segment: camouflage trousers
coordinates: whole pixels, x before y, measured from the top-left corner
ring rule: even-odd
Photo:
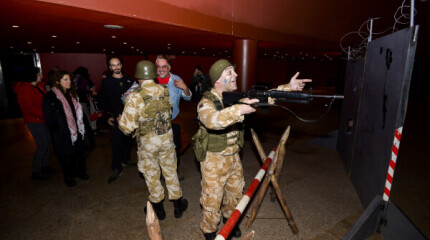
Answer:
[[[205,161],[200,163],[201,167],[202,178],[201,182],[202,190],[200,201],[202,208],[202,216],[200,226],[203,232],[206,233],[216,232],[220,220],[221,214],[227,218],[230,216],[242,197],[244,185],[243,171],[241,161],[238,153],[227,156],[211,152],[207,152]]]
[[[177,170],[177,163],[175,150],[175,146],[173,142],[173,134],[171,128],[166,134],[160,135],[156,135],[155,133],[151,133],[138,137],[138,153],[137,151],[138,159],[138,168],[141,173],[143,173],[149,193],[149,200],[154,203],[158,203],[164,199],[164,189],[160,180],[161,170],[165,180],[169,200],[175,200],[181,198],[182,194],[176,170]]]

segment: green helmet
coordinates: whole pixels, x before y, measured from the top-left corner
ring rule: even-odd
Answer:
[[[227,67],[231,66],[235,67],[229,61],[225,59],[223,59],[216,61],[210,68],[209,73],[212,84],[213,85],[214,85],[216,81],[220,78],[223,72]]]
[[[151,62],[147,60],[142,60],[137,63],[136,68],[135,76],[138,80],[140,79],[145,80],[152,79],[156,79],[157,77],[155,67],[155,65]]]

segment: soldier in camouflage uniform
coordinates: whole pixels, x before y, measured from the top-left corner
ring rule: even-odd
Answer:
[[[188,206],[187,200],[182,198],[182,191],[178,180],[175,148],[171,126],[171,112],[172,104],[169,97],[169,93],[166,87],[159,85],[154,82],[157,76],[155,71],[155,67],[152,62],[144,60],[137,64],[135,77],[139,80],[140,86],[136,89],[127,97],[121,119],[119,123],[119,127],[124,134],[128,135],[135,131],[134,136],[136,138],[138,146],[138,170],[143,173],[149,193],[149,199],[158,218],[162,221],[166,216],[163,203],[164,199],[164,189],[160,182],[161,168],[168,192],[168,198],[173,201],[175,218],[180,218]]]
[[[201,183],[202,189],[200,200],[203,215],[201,219],[200,226],[206,239],[215,239],[218,224],[222,213],[224,224],[242,197],[244,185],[243,170],[239,155],[239,151],[243,146],[243,128],[242,124],[245,114],[250,114],[256,110],[248,104],[258,103],[258,99],[243,99],[242,102],[247,104],[238,104],[224,108],[222,101],[222,91],[230,92],[237,89],[236,79],[237,75],[232,64],[223,59],[216,62],[211,66],[209,74],[213,85],[213,89],[205,93],[197,108],[198,116],[200,123],[200,128],[193,138],[194,142],[193,148],[197,158],[200,162],[202,177]],[[279,86],[277,90],[292,91],[301,91],[306,82],[310,82],[310,79],[296,79],[298,72],[291,80],[289,84]],[[237,224],[230,234],[235,237],[241,237],[241,232]]]

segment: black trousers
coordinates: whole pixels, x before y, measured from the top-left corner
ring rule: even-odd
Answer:
[[[172,123],[173,141],[174,139],[175,148],[177,159],[177,164],[179,167],[180,163],[180,155],[179,157],[181,146],[182,148],[181,135],[181,129],[179,124],[176,124]]]
[[[131,136],[128,136],[124,135],[117,125],[113,127],[112,128],[112,169],[115,169],[122,170],[122,162],[126,162],[130,161],[131,156],[130,151],[131,153],[131,146],[132,140]]]
[[[83,140],[82,139],[82,135],[79,134],[77,139],[73,146],[74,150],[73,153],[69,155],[59,156],[59,160],[62,170],[64,178],[72,178],[79,175],[86,174],[87,169],[86,168],[85,145]]]

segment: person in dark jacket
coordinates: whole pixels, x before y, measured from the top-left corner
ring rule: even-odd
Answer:
[[[107,65],[111,72],[102,82],[99,94],[99,99],[102,110],[107,119],[107,123],[111,126],[112,136],[112,173],[108,180],[108,183],[115,181],[118,177],[122,175],[123,166],[136,166],[136,163],[131,162],[131,149],[132,137],[124,135],[118,127],[118,123],[124,108],[124,104],[121,99],[122,95],[132,86],[134,81],[128,76],[122,72],[122,60],[118,57],[112,56],[107,59]]]
[[[17,98],[20,106],[24,121],[32,135],[37,145],[37,148],[33,158],[32,179],[43,180],[48,179],[53,171],[49,166],[48,163],[50,156],[50,147],[51,139],[49,130],[44,123],[42,108],[42,100],[44,95],[46,94],[45,85],[42,81],[42,75],[38,67],[35,67],[30,70],[29,77],[31,82],[18,82],[14,89],[17,95]]]
[[[46,94],[43,100],[43,114],[46,126],[50,129],[54,151],[59,160],[64,177],[64,181],[67,186],[72,187],[76,185],[74,177],[78,176],[81,180],[89,180],[86,170],[86,163],[84,138],[86,131],[90,129],[89,124],[83,113],[82,108],[77,99],[76,90],[71,81],[71,77],[69,73],[64,71],[60,71],[55,74],[52,90]]]

